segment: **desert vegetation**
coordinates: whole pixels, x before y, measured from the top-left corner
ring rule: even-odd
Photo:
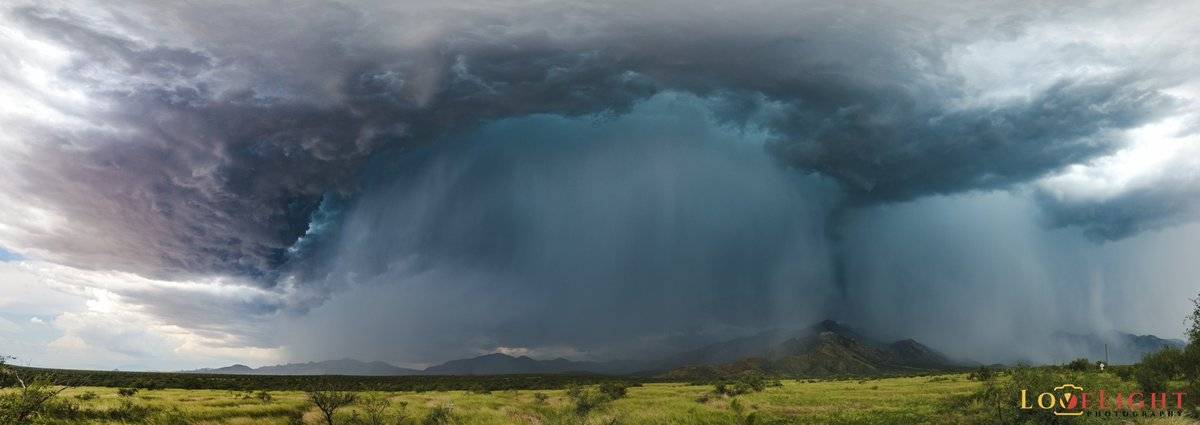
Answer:
[[[715,384],[651,383],[627,387],[619,398],[597,384],[573,386],[561,389],[513,390],[481,394],[467,390],[355,392],[353,402],[336,407],[329,418],[313,403],[310,391],[270,391],[271,400],[265,402],[242,391],[169,389],[143,390],[128,398],[117,394],[118,388],[72,387],[61,391],[46,408],[23,423],[37,424],[263,424],[294,424],[319,425],[331,422],[340,425],[383,424],[496,424],[589,425],[612,424],[783,424],[816,423],[848,424],[967,423],[1037,423],[1038,417],[1013,415],[1016,409],[1005,408],[1000,422],[993,405],[978,397],[985,388],[1008,388],[1050,372],[1044,368],[1027,368],[1026,372],[1000,371],[987,383],[962,374],[861,379],[780,380],[778,385],[736,395],[719,394]],[[1121,379],[1112,374],[1089,371],[1100,379]],[[2,390],[7,398],[16,388]],[[1001,398],[1014,401],[1000,391]]]

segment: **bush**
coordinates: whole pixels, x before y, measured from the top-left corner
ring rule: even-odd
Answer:
[[[45,417],[69,421],[76,421],[80,420],[83,412],[78,404],[65,399],[51,399],[44,404],[39,413]]]
[[[968,375],[968,379],[972,380],[983,381],[987,381],[993,378],[994,372],[986,366],[978,366],[980,367],[973,371]]]
[[[537,392],[532,395],[536,404],[544,404],[548,401],[548,397],[546,394],[539,392]]]
[[[422,422],[423,425],[448,425],[456,422],[452,410],[452,406],[448,405],[439,405],[430,410],[430,411]]]
[[[773,386],[783,386],[776,380],[768,380],[764,374],[756,371],[751,371],[738,376],[735,380],[719,382],[714,385],[714,391],[716,394],[733,397],[754,392],[760,392],[766,389],[768,385]]]
[[[107,419],[114,421],[137,423],[143,423],[158,411],[152,407],[136,404],[129,400],[125,399],[116,407],[103,412],[103,416]]]
[[[255,394],[255,397],[263,403],[270,403],[273,398],[269,392],[265,391],[260,391]]]
[[[1170,347],[1145,356],[1142,360],[1133,370],[1133,377],[1142,389],[1147,392],[1164,391],[1168,382],[1180,374],[1183,356],[1180,350]]]
[[[1080,372],[1088,371],[1093,366],[1090,361],[1086,358],[1078,358],[1064,365],[1064,367],[1070,370]]]
[[[99,397],[95,392],[89,391],[76,395],[75,398],[81,401],[89,401],[97,399]]]
[[[119,396],[124,397],[131,397],[135,395],[139,390],[138,388],[119,388],[117,392]]]
[[[626,396],[628,387],[626,384],[617,382],[604,382],[599,385],[598,390],[609,397],[610,399],[615,400],[622,398]]]
[[[372,425],[382,425],[386,423],[403,423],[406,419],[406,411],[407,403],[400,402],[398,412],[393,420],[389,421],[388,409],[391,405],[391,401],[387,396],[380,394],[368,394],[359,398],[359,404],[366,418],[365,423]]]
[[[21,424],[28,423],[36,417],[40,416],[49,409],[61,413],[65,411],[73,413],[78,411],[78,407],[72,403],[55,401],[56,396],[68,387],[55,388],[43,381],[27,382],[14,372],[6,368],[2,359],[0,359],[0,374],[10,376],[20,384],[20,388],[15,391],[0,394],[0,424]]]
[[[575,385],[573,385],[566,390],[567,397],[574,403],[574,411],[577,416],[586,417],[590,412],[603,408],[613,399],[608,395],[595,388],[591,388]]]
[[[1128,381],[1133,379],[1133,373],[1136,366],[1116,366],[1105,368],[1111,372],[1120,379],[1124,381]]]

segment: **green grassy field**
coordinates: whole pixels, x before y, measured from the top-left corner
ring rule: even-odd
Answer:
[[[983,385],[961,374],[860,380],[812,381],[782,380],[782,385],[735,397],[743,411],[737,413],[731,397],[715,395],[712,386],[665,383],[651,383],[628,389],[628,394],[581,419],[572,413],[572,404],[564,390],[512,390],[483,393],[463,391],[358,393],[362,396],[377,395],[390,400],[389,423],[421,424],[434,409],[448,407],[455,424],[740,424],[752,412],[756,423],[835,424],[993,423],[983,405],[970,399]],[[117,388],[83,387],[65,390],[59,397],[77,406],[79,418],[65,423],[113,424],[118,423],[182,424],[265,424],[324,423],[320,412],[309,404],[304,391],[270,391],[270,401],[260,400],[257,392],[171,389],[142,390],[131,396],[119,396]],[[369,423],[360,403],[336,411],[339,424]],[[1141,420],[1136,423],[1195,423],[1187,419]],[[399,415],[407,419],[397,423]]]

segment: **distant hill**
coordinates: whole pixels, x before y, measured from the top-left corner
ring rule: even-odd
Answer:
[[[749,337],[712,345],[678,355],[668,360],[684,364],[662,375],[667,378],[683,380],[712,379],[753,370],[772,375],[800,377],[880,375],[964,368],[968,363],[954,360],[910,338],[889,343],[875,341],[842,324],[831,321],[824,321],[808,328],[797,330],[773,330]]]
[[[525,356],[513,356],[497,353],[450,361],[421,370],[402,368],[382,362],[365,362],[349,359],[250,368],[242,365],[191,371],[198,373],[265,375],[357,375],[362,376],[552,374],[576,373],[657,375],[689,370],[697,374],[715,374],[747,369],[759,369],[776,374],[813,376],[880,373],[938,369],[958,364],[912,339],[883,344],[872,341],[850,328],[834,321],[825,321],[803,329],[774,329],[750,336],[713,344],[655,360],[595,362],[562,359],[538,360]]]
[[[186,372],[243,375],[335,375],[368,376],[443,375],[485,375],[530,374],[591,373],[600,374],[623,374],[638,371],[639,365],[629,362],[589,362],[573,361],[561,358],[550,360],[536,360],[526,356],[515,357],[499,353],[495,353],[467,359],[455,360],[421,370],[398,367],[384,362],[365,362],[349,359],[302,363],[293,363],[255,368],[239,364],[220,368],[205,368]]]
[[[949,358],[935,350],[912,339],[905,339],[888,343],[876,341],[843,324],[827,320],[802,329],[773,329],[749,336],[712,344],[655,360],[594,362],[563,359],[543,360],[497,353],[450,361],[421,370],[398,367],[384,362],[366,362],[350,359],[288,364],[253,368],[240,364],[219,368],[200,369],[189,372],[240,375],[339,375],[362,376],[548,374],[581,373],[621,375],[632,374],[668,376],[677,379],[705,379],[754,370],[776,375],[798,376],[871,375],[906,373],[961,368],[971,363]],[[1102,335],[1061,333],[1052,335],[1052,345],[1056,361],[1063,362],[1081,357],[1102,360],[1106,343],[1111,364],[1130,364],[1139,361],[1143,355],[1169,347],[1181,348],[1186,344],[1180,340],[1116,332]]]
[[[327,361],[300,363],[292,363],[254,368],[239,364],[220,368],[207,368],[190,371],[196,373],[234,374],[255,375],[341,375],[364,376],[384,376],[417,375],[423,374],[422,370],[403,368],[382,362],[364,362],[352,359],[328,360]]]
[[[536,360],[526,356],[515,357],[499,353],[495,353],[467,359],[455,360],[424,369],[424,373],[431,375],[484,375],[507,374],[538,374],[583,373],[617,374],[633,372],[638,366],[630,362],[595,362],[573,361],[561,358],[550,360]]]
[[[239,364],[218,368],[205,368],[197,370],[194,372],[203,373],[232,374],[254,374],[255,369]]]
[[[1131,364],[1139,362],[1144,355],[1170,347],[1181,349],[1187,345],[1184,341],[1176,339],[1165,339],[1152,335],[1137,335],[1120,332],[1112,332],[1101,334],[1077,334],[1062,332],[1057,332],[1051,336],[1051,344],[1056,360],[1063,362],[1082,357],[1095,361],[1105,359],[1105,348],[1107,344],[1109,362],[1114,365],[1125,364]]]

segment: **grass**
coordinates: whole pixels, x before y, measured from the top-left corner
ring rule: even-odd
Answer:
[[[757,423],[886,424],[932,423],[937,424],[988,423],[988,418],[964,401],[982,385],[963,374],[859,380],[818,381],[794,380],[783,381],[781,386],[736,397],[746,413],[755,412]],[[143,390],[130,397],[120,397],[115,388],[84,387],[67,390],[61,397],[76,403],[83,412],[98,412],[119,409],[127,401],[162,412],[177,409],[177,415],[194,424],[287,424],[290,416],[302,413],[306,424],[321,423],[320,414],[307,403],[305,393],[298,391],[272,391],[270,402],[259,401],[252,393],[224,390],[191,390],[177,389]],[[571,403],[564,390],[507,390],[483,394],[464,391],[420,392],[376,392],[391,400],[390,414],[398,413],[401,404],[410,424],[417,424],[435,408],[449,406],[457,425],[582,423],[570,413]],[[673,383],[652,383],[628,389],[627,396],[615,401],[588,417],[586,424],[736,424],[740,418],[732,406],[732,398],[713,395],[713,386]],[[364,417],[359,405],[338,410],[339,423],[350,423],[353,416]],[[126,423],[97,414],[85,415],[88,419],[72,423],[110,424]],[[1174,418],[1151,423],[1174,424],[1194,423],[1190,420]]]

